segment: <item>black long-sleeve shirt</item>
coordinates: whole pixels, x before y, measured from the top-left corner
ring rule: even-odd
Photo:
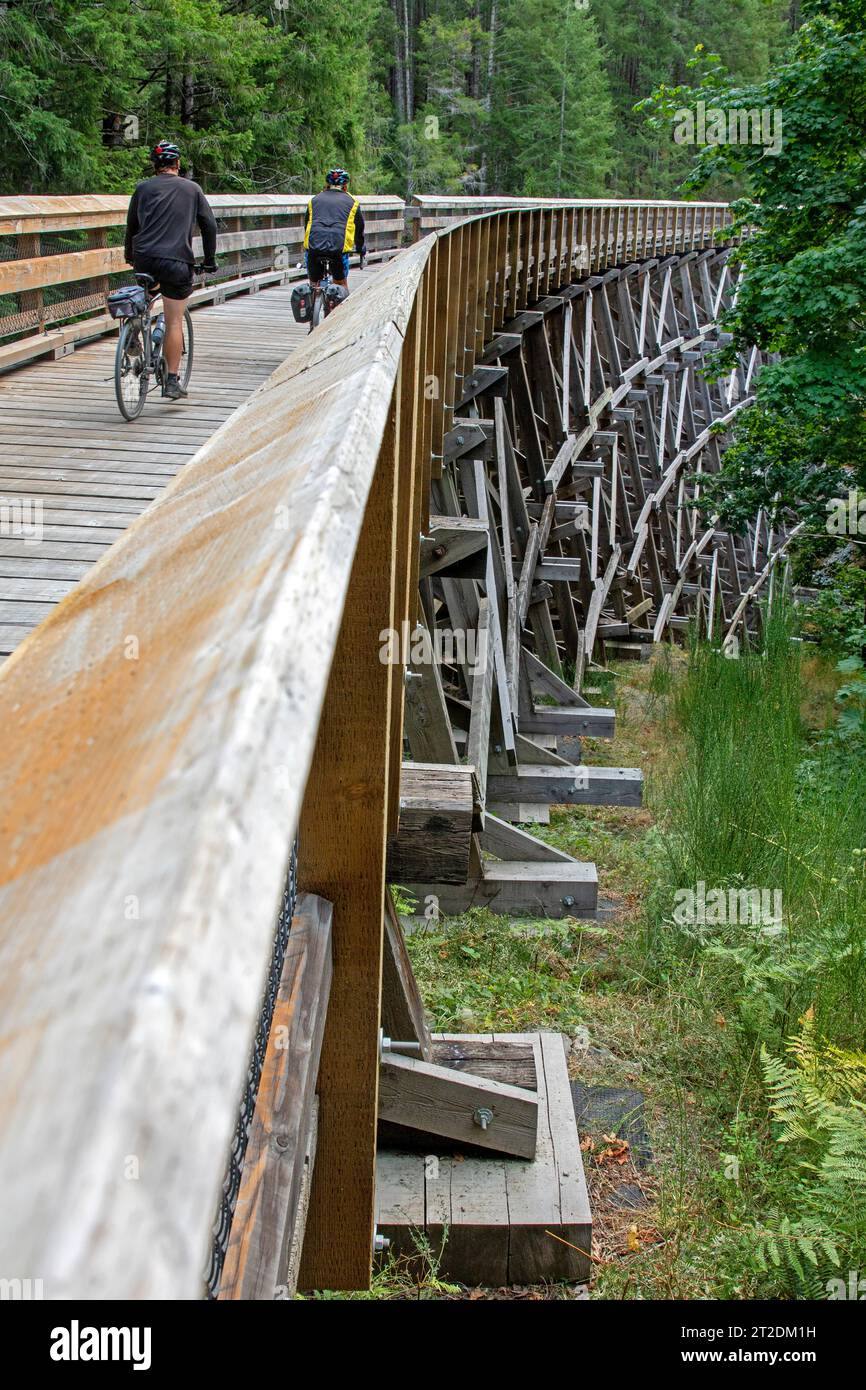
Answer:
[[[217,224],[204,193],[197,183],[173,174],[158,174],[138,184],[131,198],[128,210],[125,244],[125,258],[132,265],[135,255],[160,257],[195,264],[191,241],[197,224],[201,232],[204,262],[213,263],[216,250]]]

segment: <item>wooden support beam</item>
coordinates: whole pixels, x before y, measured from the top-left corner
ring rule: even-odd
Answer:
[[[446,915],[462,914],[473,907],[486,907],[495,912],[525,916],[593,918],[597,910],[598,883],[595,865],[577,862],[533,861],[483,861],[479,873],[468,880],[465,885],[410,884],[412,892],[419,896],[434,893],[438,899],[440,912]]]
[[[472,778],[468,767],[412,763],[403,763],[400,785],[400,806],[399,829],[389,840],[386,873],[389,882],[399,884],[409,880],[440,879],[447,882],[465,882],[469,868],[469,848],[473,825],[473,801]]]
[[[431,1041],[424,1006],[407,951],[402,927],[390,893],[386,893],[385,901],[384,944],[382,990],[382,1028],[385,1035],[396,1041],[418,1043],[421,1058],[432,1061]]]
[[[479,837],[481,846],[484,851],[503,860],[574,863],[573,857],[492,814],[488,813],[485,819],[485,826]]]
[[[332,1006],[322,1048],[318,1147],[300,1275],[302,1288],[368,1288],[372,1269],[379,1034],[392,691],[391,668],[379,660],[379,631],[392,628],[398,497],[396,455],[399,421],[393,408],[373,480],[356,553],[300,821],[298,883],[333,902],[334,960]]]
[[[435,660],[425,660],[413,665],[407,674],[405,686],[405,733],[412,757],[416,762],[431,763],[457,763],[457,752],[446,706],[439,666]]]
[[[536,767],[519,767],[509,774],[491,774],[488,778],[489,797],[492,801],[527,803],[536,801],[551,804],[599,804],[641,806],[643,777],[639,769],[601,767],[583,765],[578,769],[571,769],[567,774],[558,768]]]
[[[428,534],[421,540],[420,561],[420,573],[422,578],[438,573],[461,578],[484,578],[486,562],[484,554],[488,544],[488,526],[484,521],[474,517],[450,517],[431,515]],[[471,556],[477,559],[476,565],[470,568],[463,563]]]
[[[431,1137],[444,1138],[491,1153],[530,1158],[535,1155],[538,1124],[538,1099],[532,1091],[386,1051],[382,1057],[379,1087],[379,1117],[381,1121]]]
[[[289,1266],[292,1247],[303,1240],[301,1194],[306,1173],[317,1076],[332,976],[332,905],[310,894],[300,894],[291,926],[241,1178],[218,1295],[219,1299],[273,1301],[281,1284],[291,1298]]]
[[[473,767],[482,810],[485,805],[490,736],[492,699],[494,671],[494,660],[490,637],[490,601],[482,597],[479,601],[478,636],[478,661],[473,675],[470,717],[467,744],[467,758],[469,766]]]
[[[615,736],[615,710],[611,708],[561,708],[537,706],[531,715],[520,717],[519,726],[522,733],[548,733],[571,736],[583,736],[610,739]]]

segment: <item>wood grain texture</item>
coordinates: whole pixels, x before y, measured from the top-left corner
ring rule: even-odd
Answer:
[[[379,1118],[429,1136],[449,1139],[494,1153],[530,1158],[535,1154],[538,1123],[538,1101],[532,1093],[522,1088],[466,1072],[455,1072],[446,1066],[392,1053],[385,1053],[381,1064],[379,1083]],[[488,1126],[485,1130],[473,1117],[482,1109],[491,1112]]]
[[[432,1049],[424,1004],[411,965],[401,924],[389,892],[385,894],[385,906],[381,1022],[384,1035],[398,1042],[419,1042],[421,1058],[432,1060]]]
[[[469,867],[469,847],[473,824],[473,794],[471,772],[465,767],[412,762],[403,764],[400,782],[400,815],[398,832],[388,840],[387,876],[389,882],[399,884],[407,880],[465,882]]]
[[[41,1271],[47,1296],[196,1298],[264,980],[292,833],[298,817],[362,521],[385,429],[405,324],[429,248],[422,244],[384,271],[381,298],[359,292],[232,416],[15,653],[0,672],[0,714],[10,747],[0,772],[0,1005],[0,1173],[8,1205],[0,1239],[0,1266]],[[342,899],[335,898],[335,967],[340,964]],[[372,994],[378,1027],[379,951],[373,944]],[[375,921],[376,897],[364,895],[365,933]]]
[[[303,1228],[298,1229],[299,1206],[307,1167],[308,1147],[322,1041],[332,978],[332,906],[309,894],[299,894],[291,927],[241,1178],[220,1285],[219,1299],[272,1301],[281,1282],[287,1282],[292,1246],[303,1244]]]
[[[0,528],[0,602],[10,604],[0,637],[0,658],[15,648],[43,617],[23,608],[26,591],[8,580],[39,576],[49,542],[55,542],[54,558],[81,558],[94,564],[110,545],[210,437],[295,349],[309,346],[307,329],[295,323],[289,308],[290,286],[277,286],[255,297],[237,297],[194,313],[195,353],[189,399],[177,403],[153,394],[137,423],[123,422],[114,400],[112,378],[116,339],[112,336],[93,342],[61,361],[32,363],[0,378],[0,502],[20,524]],[[38,514],[41,518],[43,540],[39,544],[21,538],[24,523]],[[361,290],[378,272],[374,269],[350,274],[352,291]],[[108,526],[112,510],[118,524]]]
[[[379,632],[393,627],[399,503],[396,463],[400,393],[395,390],[358,544],[300,822],[299,884],[334,902],[335,978],[321,1061],[318,1149],[299,1279],[303,1288],[367,1288],[370,1278],[373,1248],[376,1125],[386,847],[390,813],[389,801],[393,686],[391,668],[379,659]]]
[[[380,1181],[377,1215],[380,1230],[391,1238],[395,1251],[410,1254],[414,1248],[412,1231],[425,1231],[437,1251],[443,1243],[440,1274],[469,1284],[492,1287],[560,1279],[577,1282],[588,1277],[592,1224],[562,1039],[557,1033],[507,1035],[434,1035],[434,1050],[444,1060],[450,1053],[456,1066],[484,1067],[493,1075],[513,1074],[516,1053],[524,1050],[534,1059],[529,1079],[538,1096],[538,1137],[534,1160],[455,1155],[433,1143],[424,1153],[381,1151],[378,1158]]]

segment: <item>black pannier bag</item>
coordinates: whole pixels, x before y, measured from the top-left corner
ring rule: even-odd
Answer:
[[[325,308],[326,315],[331,312],[334,308],[348,297],[348,290],[342,286],[331,284],[324,290]]]
[[[309,282],[301,282],[293,288],[291,295],[291,307],[295,321],[299,323],[309,323],[312,317],[313,301],[312,289]]]
[[[134,317],[144,313],[147,306],[147,299],[145,289],[137,285],[128,285],[118,289],[107,296],[107,307],[112,318],[121,320]]]

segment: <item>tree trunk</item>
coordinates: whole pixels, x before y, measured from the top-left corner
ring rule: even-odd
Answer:
[[[403,0],[404,40],[405,103],[406,107],[406,118],[409,123],[414,119],[415,111],[413,61],[413,56],[411,42],[411,34],[409,13],[410,5],[410,0]]]
[[[564,38],[564,44],[561,85],[559,142],[556,187],[556,197],[561,197],[564,154],[565,113],[566,101],[566,86],[568,67],[568,37],[567,32]]]
[[[405,84],[403,54],[403,34],[400,19],[400,7],[406,0],[391,0],[394,19],[394,65],[392,91],[398,122],[403,125],[407,119],[405,101]]]
[[[492,105],[492,93],[495,75],[495,45],[498,14],[498,0],[491,0],[490,22],[486,80],[486,91],[484,97],[484,105],[489,117]],[[488,149],[491,136],[489,119],[479,171],[479,190],[481,195],[486,195],[489,187],[489,156]]]
[[[469,73],[468,96],[477,101],[481,95],[481,51],[479,39],[473,40],[471,64]],[[475,0],[472,11],[472,19],[476,22],[480,20],[480,5],[479,0]]]
[[[194,117],[194,79],[189,73],[185,73],[182,80],[181,105],[181,123],[186,126],[192,126]]]

